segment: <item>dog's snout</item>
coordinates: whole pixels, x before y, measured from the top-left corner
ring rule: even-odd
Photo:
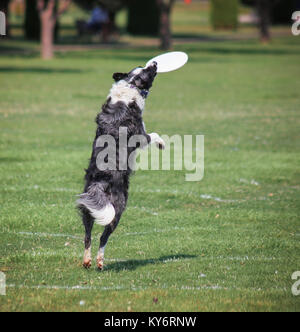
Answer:
[[[150,71],[152,74],[156,75],[158,67],[158,65],[156,61],[153,61],[149,67]]]
[[[157,68],[158,64],[156,61],[154,61],[150,63],[144,68],[146,69],[154,67]]]

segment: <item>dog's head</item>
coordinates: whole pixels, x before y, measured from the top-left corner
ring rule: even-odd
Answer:
[[[149,91],[152,86],[154,80],[157,73],[157,64],[155,61],[146,67],[139,67],[135,68],[128,73],[117,73],[113,74],[113,79],[117,82],[121,80],[123,80],[141,90],[145,90]]]

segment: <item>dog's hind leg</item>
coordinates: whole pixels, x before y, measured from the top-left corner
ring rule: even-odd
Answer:
[[[102,235],[100,239],[100,245],[97,257],[97,266],[99,270],[103,270],[104,260],[104,255],[105,247],[111,234],[112,234],[118,225],[122,215],[126,207],[127,200],[128,196],[127,192],[128,184],[123,182],[124,180],[123,178],[117,182],[116,180],[117,186],[110,191],[112,192],[111,197],[111,204],[113,204],[116,213],[114,218],[112,222],[106,226]]]
[[[91,235],[94,222],[94,220],[90,215],[88,211],[83,211],[83,222],[85,229],[85,249],[84,253],[83,266],[88,269],[89,268],[91,267],[92,258],[91,255]]]
[[[120,218],[116,219],[115,217],[115,220],[110,224],[106,226],[104,231],[101,236],[100,241],[100,245],[97,257],[97,266],[99,270],[102,270],[104,265],[104,253],[106,245],[110,236],[116,228],[118,224]]]

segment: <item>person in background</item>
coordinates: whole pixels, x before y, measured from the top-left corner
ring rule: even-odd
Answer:
[[[108,13],[104,8],[97,5],[93,8],[90,19],[88,20],[87,25],[88,29],[94,32],[100,32],[103,28],[109,21],[109,18]]]

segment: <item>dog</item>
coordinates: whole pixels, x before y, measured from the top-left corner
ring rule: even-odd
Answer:
[[[128,73],[114,73],[113,78],[115,82],[111,89],[106,102],[102,107],[102,111],[96,116],[97,130],[89,165],[86,171],[84,192],[78,197],[77,206],[81,214],[83,223],[85,230],[85,247],[83,265],[86,268],[90,268],[92,263],[91,250],[91,234],[94,223],[105,227],[100,239],[100,245],[97,257],[97,268],[102,271],[104,264],[104,250],[110,236],[116,228],[126,207],[128,198],[129,178],[133,171],[131,167],[121,168],[119,162],[120,158],[119,133],[120,128],[126,128],[128,139],[135,135],[141,135],[144,139],[144,143],[137,144],[135,147],[126,147],[128,156],[138,148],[142,148],[154,142],[160,149],[164,148],[165,144],[162,138],[156,133],[147,134],[145,128],[142,116],[146,98],[157,74],[157,63],[153,62],[148,66],[135,68]],[[97,157],[107,146],[98,147],[97,141],[105,135],[109,135],[115,139],[116,143],[116,169],[106,169],[100,165]],[[130,164],[127,158],[127,166]]]

